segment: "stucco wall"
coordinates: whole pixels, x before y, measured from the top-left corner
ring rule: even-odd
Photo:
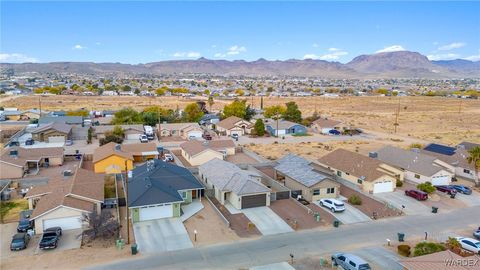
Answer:
[[[198,166],[203,164],[215,158],[218,158],[223,160],[223,155],[220,153],[210,149],[199,154],[193,157],[189,156],[182,148],[182,156],[193,166]]]
[[[114,155],[99,161],[94,164],[94,171],[97,173],[120,173],[125,170],[125,159],[121,157]],[[128,159],[127,164],[127,169],[129,170],[133,169],[133,161]]]
[[[11,178],[19,178],[23,177],[24,167],[19,167],[8,164],[1,162],[0,163],[0,179]]]
[[[40,234],[43,233],[43,220],[60,218],[75,217],[81,218],[84,212],[64,207],[60,207],[51,212],[48,213],[35,219],[35,230],[36,234]]]
[[[323,198],[334,198],[338,197],[339,190],[340,184],[334,182],[329,180],[322,181],[311,187],[307,187],[300,183],[285,175],[285,186],[292,190],[302,190],[302,195],[306,200],[311,201],[319,200]],[[335,192],[327,195],[327,188],[332,188],[330,187],[335,187]],[[313,195],[313,189],[320,189],[320,195]]]

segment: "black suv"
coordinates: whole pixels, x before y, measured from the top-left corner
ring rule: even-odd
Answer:
[[[39,248],[42,249],[53,249],[57,247],[58,245],[58,239],[59,241],[61,234],[62,236],[62,229],[59,227],[53,227],[45,230],[42,236],[42,238],[39,244]]]
[[[18,233],[13,236],[10,246],[10,250],[13,251],[15,251],[25,249],[27,248],[30,238],[30,236],[26,233]]]
[[[33,221],[29,221],[28,219],[21,219],[17,227],[17,232],[27,232],[29,229],[33,229],[34,225]]]

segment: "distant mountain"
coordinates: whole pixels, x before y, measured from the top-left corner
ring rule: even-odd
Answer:
[[[11,64],[0,64],[0,69],[12,69],[17,73],[31,72],[48,73],[68,73],[101,74],[113,73],[122,74],[132,73],[137,74],[195,74],[265,76],[300,76],[339,79],[346,78],[370,79],[377,78],[480,78],[480,62],[474,62],[466,60],[436,61],[429,61],[427,57],[416,52],[401,51],[397,52],[388,52],[369,55],[361,55],[346,64],[311,59],[301,60],[293,59],[282,61],[271,61],[263,59],[252,61],[237,60],[233,61],[221,60],[210,60],[202,57],[196,60],[177,60],[156,62],[135,65],[116,63],[66,62]]]

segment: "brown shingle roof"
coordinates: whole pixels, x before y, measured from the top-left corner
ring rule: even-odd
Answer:
[[[234,127],[236,123],[243,120],[243,119],[240,118],[235,116],[231,116],[217,123],[217,126],[227,129],[230,129]]]
[[[148,142],[150,143],[140,143],[126,144],[122,144],[121,147],[121,151],[129,153],[135,156],[143,155],[142,154],[142,152],[151,152],[158,151],[157,148],[156,144],[152,142]]]
[[[375,159],[353,152],[342,149],[338,149],[318,159],[318,162],[329,167],[348,173],[356,177],[365,177],[365,181],[373,181],[386,174],[380,170],[380,166],[382,163]]]
[[[31,131],[33,134],[45,131],[51,129],[67,134],[72,130],[72,126],[64,123],[58,122],[53,122],[39,127]]]
[[[64,149],[61,147],[32,148],[15,147],[3,149],[0,159],[0,161],[12,164],[19,166],[24,166],[27,161],[37,161],[42,158],[49,157],[59,157],[63,156]],[[9,155],[12,150],[17,150],[17,155],[14,157]]]
[[[207,149],[211,149],[217,151],[224,150],[222,149],[235,147],[234,141],[230,140],[215,140],[202,142],[197,140],[191,140],[193,141],[188,141],[180,145],[181,148],[190,155],[193,156],[198,154],[206,150]]]
[[[316,120],[312,123],[322,127],[334,127],[342,122],[338,121],[329,119],[321,118]]]
[[[113,142],[111,142],[106,144],[95,149],[93,156],[93,162],[95,163],[113,155],[117,155],[126,159],[133,160],[133,157],[131,153],[129,153],[121,151],[121,146]]]
[[[473,257],[462,257],[448,250],[444,251],[438,252],[422,256],[404,259],[399,262],[406,270],[466,270],[470,270],[479,269],[479,265],[470,265],[470,266],[466,263],[468,259],[473,259],[474,263],[477,258]],[[451,265],[447,265],[447,260],[449,260],[453,263]]]

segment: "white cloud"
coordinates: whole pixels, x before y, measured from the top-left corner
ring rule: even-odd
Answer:
[[[391,45],[393,46],[386,47],[383,49],[376,51],[376,53],[390,52],[401,51],[405,51],[406,49],[402,47],[404,46],[398,45]]]
[[[188,52],[177,52],[173,54],[174,57],[178,57],[193,58],[198,58],[202,55],[198,52],[195,52],[192,51]]]
[[[463,58],[465,60],[476,61],[480,61],[480,49],[479,52],[477,55],[473,55]]]
[[[460,55],[452,53],[448,53],[446,54],[439,54],[429,55],[426,57],[430,60],[449,60],[458,59]]]
[[[82,50],[88,48],[81,45],[77,44],[78,45],[74,45],[72,48],[72,49],[77,50]]]
[[[328,50],[332,52],[336,51],[340,51],[342,49],[334,48],[329,48]]]
[[[26,55],[19,53],[0,53],[0,62],[3,63],[21,63],[30,62],[34,63],[39,61],[35,58],[26,56]]]
[[[311,54],[305,54],[303,58],[304,59],[311,59],[330,60],[338,60],[340,57],[348,54],[348,52],[342,50],[337,48],[332,48],[328,49],[330,52],[331,53],[321,55]]]
[[[304,59],[318,59],[319,57],[318,55],[314,54],[305,54],[303,58]]]
[[[219,58],[223,58],[235,55],[239,55],[239,54],[247,51],[246,47],[237,45],[233,45],[235,46],[231,46],[225,53],[216,53],[215,52],[214,57]]]
[[[320,46],[316,43],[315,43],[311,45],[313,46],[311,47],[317,48]]]
[[[465,46],[466,44],[462,42],[455,42],[450,44],[444,45],[438,48],[438,50],[451,50],[461,48]]]

